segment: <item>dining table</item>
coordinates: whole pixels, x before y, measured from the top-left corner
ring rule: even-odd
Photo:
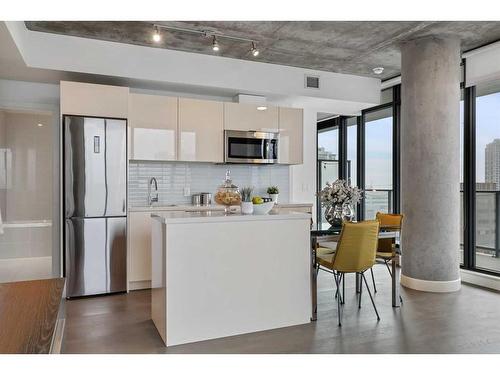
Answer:
[[[336,244],[340,239],[341,227],[332,226],[328,223],[314,223],[311,227],[311,260],[310,267],[311,289],[312,308],[311,321],[317,321],[317,275],[316,250],[319,245],[331,248],[335,250]],[[382,226],[381,225],[378,236],[379,239],[391,238],[395,239],[395,251],[391,260],[391,266],[392,306],[396,308],[401,306],[400,285],[400,265],[401,251],[400,236],[401,232],[400,227]],[[360,293],[361,279],[359,274],[356,274],[356,292]]]

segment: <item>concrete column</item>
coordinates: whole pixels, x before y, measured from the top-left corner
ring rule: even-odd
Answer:
[[[459,228],[460,202],[459,181],[460,155],[459,150],[460,128],[459,124],[460,80],[460,48],[458,40],[438,37],[427,37],[406,42],[402,45],[401,124],[401,207],[404,217],[402,244],[402,269],[401,284],[412,289],[433,292],[444,292],[460,290],[459,257]]]

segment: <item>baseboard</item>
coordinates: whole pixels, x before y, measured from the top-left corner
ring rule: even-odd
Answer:
[[[463,270],[462,268],[461,273],[461,277],[463,282],[495,290],[500,291],[500,277],[482,273],[468,270]]]
[[[151,287],[151,281],[149,280],[145,280],[143,281],[130,281],[129,284],[129,290],[133,290],[150,289]]]
[[[402,274],[401,277],[401,285],[411,289],[428,292],[442,293],[449,292],[454,292],[460,290],[461,284],[461,279],[459,278],[455,280],[449,281],[437,281],[417,279],[406,276]]]

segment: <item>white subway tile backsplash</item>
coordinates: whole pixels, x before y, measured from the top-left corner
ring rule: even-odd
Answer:
[[[191,196],[184,197],[184,188],[188,186],[191,194],[206,192],[215,193],[217,187],[221,185],[225,177],[226,170],[230,170],[233,183],[240,187],[249,186],[254,187],[254,195],[267,196],[266,189],[272,185],[277,185],[280,190],[280,202],[287,203],[290,198],[289,185],[290,175],[290,167],[283,165],[226,165],[202,163],[170,162],[140,162],[130,161],[129,166],[128,198],[130,207],[147,206],[149,178],[155,177],[158,183],[159,205],[178,204],[191,204]]]

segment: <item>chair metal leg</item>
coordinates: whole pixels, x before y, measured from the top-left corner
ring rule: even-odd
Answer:
[[[345,280],[344,273],[339,273],[339,286],[340,288],[340,283],[343,282],[343,291],[341,295],[340,290],[338,287],[335,294],[335,300],[339,296],[341,303],[342,304],[344,304],[345,286]]]
[[[388,262],[389,262],[388,260],[384,260],[384,262],[388,270],[391,277],[392,277],[392,272],[389,266]]]
[[[374,277],[373,268],[374,267],[370,268],[371,275],[374,289],[374,293],[377,293],[376,285]]]
[[[362,284],[360,284],[359,292],[358,297],[358,309],[362,308],[361,307],[362,290]]]
[[[338,319],[338,326],[341,326],[341,313],[340,300],[341,298],[339,293],[339,298],[337,298]],[[335,273],[333,274],[337,289],[338,292],[339,290],[339,286],[340,278],[339,280],[335,274]]]
[[[343,273],[341,274],[342,280],[342,295],[341,304],[344,304],[345,302],[345,274]]]
[[[373,306],[377,316],[377,320],[380,320],[380,318],[375,304],[371,293],[369,288],[368,284],[364,275],[364,273],[361,273],[361,276],[364,281],[365,284],[369,295]]]

